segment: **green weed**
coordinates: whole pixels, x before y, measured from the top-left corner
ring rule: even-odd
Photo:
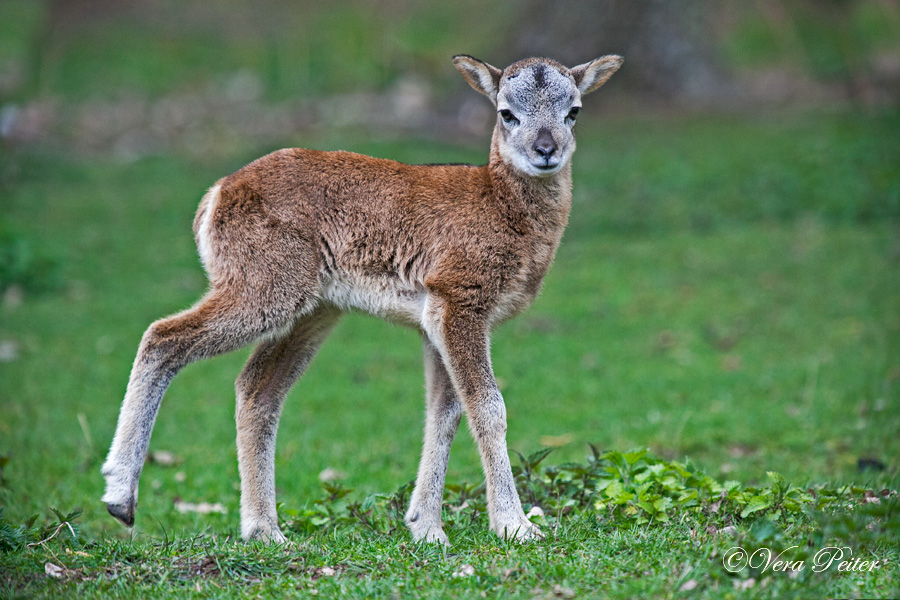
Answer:
[[[783,597],[795,579],[809,590],[835,595],[855,590],[848,578],[824,577],[812,567],[824,565],[834,551],[891,563],[898,559],[897,492],[851,488],[806,490],[789,485],[780,475],[771,472],[766,486],[746,487],[736,482],[718,482],[684,463],[661,460],[643,449],[626,452],[598,452],[594,447],[586,463],[543,466],[546,450],[522,458],[516,472],[520,495],[550,510],[532,518],[542,526],[546,539],[522,547],[485,536],[483,486],[463,484],[451,488],[443,511],[454,545],[452,553],[433,545],[409,543],[401,517],[412,485],[404,485],[392,494],[368,495],[360,502],[347,487],[325,483],[322,497],[303,510],[281,510],[291,542],[284,546],[245,544],[215,535],[168,536],[125,543],[111,538],[83,543],[74,524],[81,511],[65,514],[52,510],[56,518],[36,526],[37,516],[16,527],[0,512],[0,564],[9,596],[48,596],[75,590],[94,596],[120,596],[135,592],[155,598],[168,593],[231,595],[326,594],[344,596],[411,592],[418,596],[435,598],[503,591],[515,597],[541,592],[551,597],[599,594],[614,597],[698,589],[702,597]],[[896,584],[896,570],[875,569],[864,582],[869,591],[890,591]],[[751,558],[745,568],[736,570],[728,558],[737,548]],[[28,573],[32,566],[43,566],[44,577],[16,577],[14,573]],[[630,571],[639,565],[640,577]]]

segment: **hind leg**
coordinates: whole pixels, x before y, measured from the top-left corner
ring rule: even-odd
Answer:
[[[426,393],[426,416],[423,449],[415,487],[405,519],[415,541],[424,540],[448,545],[449,541],[442,528],[441,515],[443,494],[450,449],[461,419],[462,407],[438,350],[426,337],[423,342],[425,363]]]
[[[259,539],[276,542],[286,541],[277,524],[274,463],[278,422],[285,397],[291,386],[304,372],[321,344],[338,320],[340,313],[334,309],[321,309],[300,319],[289,333],[283,338],[262,342],[249,360],[236,383],[237,404],[236,411],[238,457],[241,482],[241,532],[244,539]]]
[[[101,470],[106,480],[106,492],[102,498],[111,514],[129,527],[133,525],[139,478],[147,451],[152,430],[164,392],[177,372],[188,363],[239,348],[266,334],[292,323],[296,310],[273,307],[260,308],[239,295],[218,288],[211,292],[192,308],[152,324],[144,334],[131,373],[110,452]]]

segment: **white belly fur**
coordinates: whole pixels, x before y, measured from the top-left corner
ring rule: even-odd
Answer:
[[[417,327],[421,326],[427,295],[426,290],[395,277],[385,276],[375,276],[343,273],[339,276],[329,279],[322,284],[321,299],[334,305],[343,310],[360,310],[387,320]]]

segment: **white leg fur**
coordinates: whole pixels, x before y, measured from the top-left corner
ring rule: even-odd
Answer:
[[[405,519],[415,541],[423,540],[448,545],[449,541],[442,528],[441,513],[445,479],[451,446],[461,418],[462,408],[439,353],[427,339],[423,340],[426,386],[426,417],[423,449],[415,487]]]
[[[128,526],[133,525],[135,507],[138,495],[138,481],[149,445],[150,436],[164,392],[175,373],[166,373],[148,354],[147,348],[152,326],[144,335],[131,373],[111,449],[101,471],[106,480],[106,491],[101,500],[106,503],[110,513]]]
[[[241,532],[244,539],[258,539],[280,543],[285,541],[277,521],[275,483],[275,456],[277,427],[285,397],[290,388],[306,369],[319,347],[340,316],[337,311],[321,310],[300,320],[289,334],[280,339],[263,341],[249,360],[236,383],[237,402],[236,415],[238,457],[241,480]]]
[[[470,430],[477,443],[485,476],[490,527],[498,536],[526,541],[543,537],[540,530],[526,518],[516,490],[506,443],[507,426],[505,405],[496,383],[491,366],[487,334],[476,323],[466,322],[466,318],[453,317],[448,323],[448,316],[439,304],[428,301],[423,318],[423,325],[429,338],[441,354],[446,369],[464,409]],[[471,332],[480,330],[480,334],[470,335]]]
[[[129,526],[133,526],[139,477],[146,457],[152,430],[165,391],[175,374],[188,363],[230,351],[245,345],[284,325],[273,318],[264,325],[251,319],[241,319],[240,308],[223,299],[223,293],[211,292],[193,308],[154,323],[145,332],[131,373],[112,446],[101,471],[106,479],[106,490],[103,499],[110,514]],[[231,324],[230,328],[223,328],[223,323]],[[235,327],[240,322],[244,327]]]
[[[490,528],[500,537],[525,541],[542,537],[541,531],[525,517],[514,482],[506,442],[506,412],[504,402],[499,390],[495,389],[480,401],[475,403],[468,412],[469,428],[477,441],[486,478]]]

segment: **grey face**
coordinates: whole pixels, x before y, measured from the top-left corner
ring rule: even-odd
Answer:
[[[523,174],[537,177],[550,176],[562,170],[568,162],[575,148],[573,129],[576,115],[581,105],[581,96],[599,89],[621,65],[624,59],[616,55],[607,55],[569,69],[554,61],[544,58],[531,58],[517,62],[502,70],[468,55],[458,55],[453,58],[455,66],[474,89],[490,98],[499,113],[494,135],[501,159]]]
[[[575,149],[573,130],[577,113],[581,106],[581,94],[573,78],[565,67],[546,60],[530,59],[513,65],[505,70],[498,87],[496,105],[498,113],[497,128],[500,154],[504,161],[525,174],[532,176],[549,176],[558,172],[566,165]]]

